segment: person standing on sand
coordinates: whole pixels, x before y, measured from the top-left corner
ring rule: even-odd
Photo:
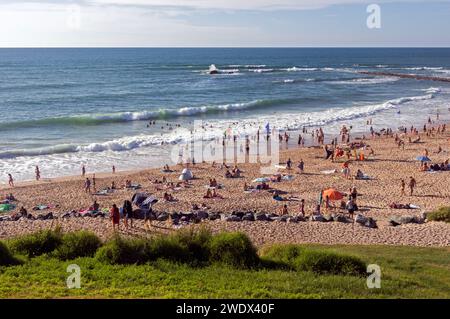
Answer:
[[[38,166],[36,164],[35,171],[36,181],[39,181],[40,179],[40,171]]]
[[[85,165],[82,165],[82,172],[81,176],[84,177],[86,172]]]
[[[130,222],[130,226],[132,229],[133,225],[133,213],[132,204],[129,200],[125,200],[123,205],[123,209],[124,223],[126,229],[128,229],[128,219]]]
[[[303,218],[305,215],[305,200],[303,199],[301,199],[300,204],[300,213],[302,216]]]
[[[321,206],[323,201],[323,194],[324,190],[322,189],[321,189],[318,200],[318,206]]]
[[[117,224],[117,230],[120,231],[120,213],[118,207],[115,205],[117,204],[113,204],[111,209],[110,212],[110,216],[112,223],[113,231],[115,231],[115,227]]]
[[[116,173],[116,169],[114,164],[112,167],[112,173],[115,174]]]
[[[92,184],[94,192],[96,192],[96,177],[94,172],[92,179]]]
[[[417,183],[415,179],[411,176],[410,177],[409,185],[410,191],[410,196],[414,195],[413,194],[414,188],[415,188]]]
[[[85,183],[85,192],[87,193],[91,193],[91,182],[89,178],[86,178]]]
[[[303,159],[301,159],[297,167],[298,167],[300,175],[301,174],[304,172],[304,163]]]
[[[14,180],[11,174],[9,172],[8,175],[8,183],[10,187],[14,187]]]
[[[406,184],[403,178],[401,181],[401,195],[406,195],[405,190]]]

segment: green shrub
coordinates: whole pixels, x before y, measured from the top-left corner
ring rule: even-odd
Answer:
[[[15,265],[20,263],[13,255],[9,249],[4,243],[0,242],[0,266],[4,266]]]
[[[187,248],[189,254],[188,261],[197,265],[207,263],[209,259],[210,255],[210,249],[209,245],[212,239],[212,235],[210,231],[202,227],[199,231],[195,231],[192,229],[188,230],[184,230],[177,232],[174,236],[176,241]]]
[[[188,249],[186,245],[182,244],[175,236],[165,236],[161,235],[148,241],[145,253],[147,261],[162,259],[179,262],[187,262],[191,261],[190,254]]]
[[[435,211],[434,211],[427,215],[427,219],[433,221],[443,221],[449,223],[450,223],[450,207],[442,207]]]
[[[248,237],[242,233],[222,233],[212,237],[210,244],[210,260],[213,262],[219,262],[238,267],[250,268],[255,266],[260,262],[255,248]]]
[[[12,250],[19,253],[24,254],[31,258],[52,252],[60,246],[62,242],[62,233],[59,227],[54,230],[44,230],[34,233],[27,235],[22,236],[11,241],[11,246]]]
[[[108,242],[103,246],[97,250],[95,256],[99,261],[110,264],[141,264],[147,262],[146,253],[146,248],[147,244],[145,240],[131,239],[123,239],[116,235],[113,239]]]
[[[296,258],[301,254],[303,249],[298,245],[290,244],[284,245],[278,244],[265,247],[261,250],[261,255],[265,260],[277,263],[277,264],[287,266],[285,267],[293,266]]]
[[[351,256],[329,252],[316,250],[303,250],[301,254],[295,259],[294,264],[297,269],[303,271],[310,271],[321,274],[353,275],[361,275],[365,273],[366,269],[365,263],[358,258]]]
[[[98,249],[101,245],[101,241],[94,233],[86,231],[80,231],[78,232],[68,233],[62,236],[62,243],[56,250],[54,254],[58,259],[65,260],[69,260],[74,259],[80,257],[93,257]]]

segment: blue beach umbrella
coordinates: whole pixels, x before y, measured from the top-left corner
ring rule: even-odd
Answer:
[[[417,156],[416,159],[417,160],[423,162],[429,162],[432,160],[426,156],[422,155],[421,156]]]

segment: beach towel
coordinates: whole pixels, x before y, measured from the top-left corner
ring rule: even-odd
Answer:
[[[246,193],[250,194],[251,193],[256,193],[261,191],[257,189],[249,189],[243,192]]]
[[[291,175],[286,175],[282,177],[283,180],[290,181],[294,180],[295,177]]]
[[[335,169],[331,170],[327,170],[321,171],[322,174],[329,175],[336,173],[338,171]]]
[[[15,209],[15,205],[11,204],[0,204],[0,212],[7,212],[12,210]]]
[[[56,208],[59,206],[57,205],[38,205],[32,208],[32,209],[36,211],[37,210],[44,210],[49,209]]]
[[[274,165],[276,168],[281,169],[286,169],[286,165]]]
[[[270,181],[270,178],[262,177],[258,178],[257,178],[252,181],[253,183],[257,183],[268,182]]]

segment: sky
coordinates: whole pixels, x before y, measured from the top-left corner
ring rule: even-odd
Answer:
[[[39,0],[0,0],[0,47],[450,47],[450,0],[294,0]],[[376,4],[376,11],[367,11],[369,4]]]

